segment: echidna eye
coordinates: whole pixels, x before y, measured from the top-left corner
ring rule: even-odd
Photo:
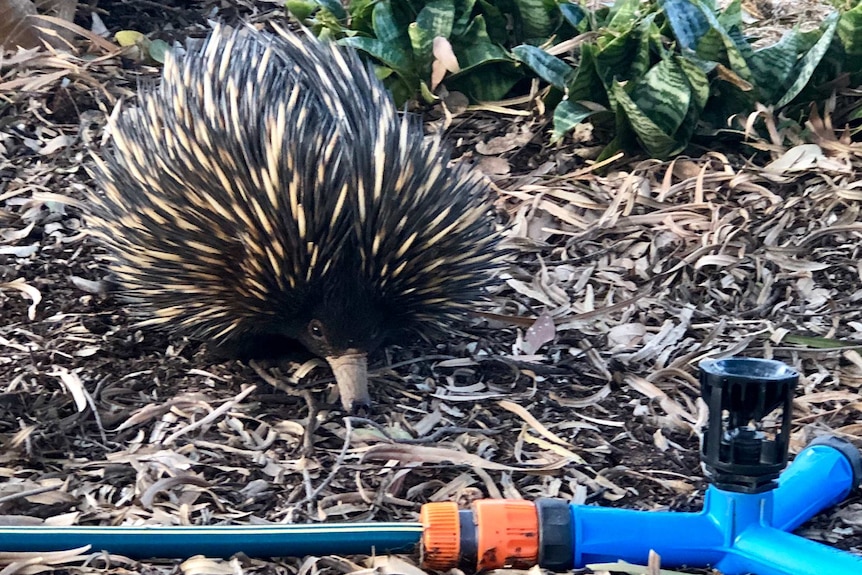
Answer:
[[[324,339],[325,337],[323,329],[321,322],[315,319],[310,322],[308,326],[309,332],[313,338],[318,339]]]

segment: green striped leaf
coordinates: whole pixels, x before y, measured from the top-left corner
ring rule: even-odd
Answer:
[[[750,48],[736,27],[728,31],[712,10],[696,0],[663,0],[662,4],[665,14],[680,45],[695,52],[698,58],[708,61],[724,63],[747,82],[752,82],[753,78],[746,57],[751,53]],[[734,18],[728,18],[732,23]]]
[[[412,63],[412,56],[402,50],[389,48],[382,42],[374,38],[358,36],[348,36],[337,41],[338,45],[349,47],[369,55],[376,59],[381,63],[394,70],[398,68],[407,70]]]
[[[791,82],[791,74],[797,61],[798,39],[798,29],[793,29],[786,32],[778,42],[762,49],[755,51],[749,61],[750,66],[760,92],[762,101],[767,104],[771,104],[777,101]]]
[[[564,100],[559,103],[555,109],[553,119],[553,128],[551,138],[552,143],[558,141],[578,125],[593,115],[604,110],[600,109],[591,109],[579,103],[568,100]]]
[[[570,81],[574,74],[573,68],[568,64],[560,59],[537,47],[525,44],[514,48],[512,52],[516,59],[522,62],[532,70],[542,79],[561,90],[565,90],[566,85]]]
[[[731,30],[735,28],[742,28],[742,9],[741,0],[732,0],[718,16],[718,21],[724,30]],[[715,12],[715,8],[713,6],[712,8],[708,8],[710,11]]]
[[[409,86],[418,87],[419,79],[417,75],[410,40],[404,26],[400,25],[394,14],[391,3],[387,0],[383,0],[376,4],[372,13],[372,22],[375,38],[360,36],[349,36],[338,40],[338,44],[352,47],[367,54],[385,66],[393,70]]]
[[[322,8],[326,10],[336,18],[339,20],[346,20],[348,16],[347,12],[339,0],[315,0],[319,5]]]
[[[697,63],[682,56],[674,56],[674,60],[686,77],[689,88],[691,92],[691,99],[690,110],[696,111],[699,116],[706,106],[710,95],[710,85],[708,75]]]
[[[839,18],[838,13],[832,13],[825,19],[823,33],[820,38],[798,63],[793,72],[795,79],[785,94],[776,103],[776,107],[782,107],[789,103],[805,88],[818,65],[829,48],[836,31]]]
[[[680,127],[688,111],[692,96],[686,75],[673,58],[667,58],[655,65],[635,86],[629,93],[631,100],[637,107],[640,112],[647,117],[665,134],[675,134]]]
[[[663,40],[659,29],[655,22],[655,13],[648,15],[641,21],[633,32],[636,47],[632,54],[632,60],[630,68],[630,78],[640,78],[648,71],[652,63],[652,56],[654,53],[664,56],[667,51],[663,45]]]
[[[659,159],[663,159],[669,157],[683,148],[685,146],[680,146],[672,136],[664,132],[654,121],[644,114],[626,92],[622,83],[617,82],[612,87],[614,100],[618,109],[622,111],[629,124],[636,134],[639,142],[644,149],[652,156]]]
[[[702,60],[712,62],[717,62],[727,60],[723,57],[725,44],[722,32],[710,27],[706,33],[701,37],[694,52],[695,56]]]
[[[586,44],[582,46],[580,65],[576,67],[573,77],[567,86],[568,98],[575,101],[591,101],[609,107],[609,101],[608,94],[596,69],[596,57],[598,50],[595,45]]]
[[[450,41],[461,68],[461,75],[477,67],[494,62],[511,62],[510,56],[489,37],[484,18],[480,16],[476,16],[464,34],[459,37],[452,37]]]
[[[397,44],[405,50],[409,47],[409,39],[404,26],[395,16],[392,4],[389,0],[384,0],[377,3],[374,8],[372,14],[372,19],[373,31],[376,39],[385,44]]]
[[[846,55],[854,60],[855,66],[851,65],[849,67],[854,71],[859,71],[862,66],[862,2],[858,2],[854,8],[841,15],[836,32]]]
[[[452,33],[455,17],[455,8],[453,0],[434,0],[427,3],[417,15],[415,23],[417,27],[433,38],[439,36],[446,38],[450,37]]]
[[[509,24],[507,18],[496,4],[488,0],[477,0],[481,11],[480,15],[487,24],[488,30],[491,40],[500,45],[507,45],[509,38],[509,34],[508,30]]]
[[[468,75],[462,72],[447,79],[446,84],[449,89],[461,92],[478,101],[497,101],[507,96],[513,86],[523,78],[523,74],[518,70],[512,62],[494,62],[473,68]]]
[[[613,37],[604,45],[599,44],[599,50],[595,56],[596,71],[599,75],[605,87],[608,91],[615,80],[626,80],[634,78],[631,74],[632,54],[638,50],[638,37],[631,27]]]
[[[523,73],[519,70],[507,52],[490,39],[484,17],[480,15],[475,17],[463,35],[449,39],[462,71],[447,78],[446,83],[450,89],[462,92],[475,100],[484,101],[493,101],[501,99],[506,96],[515,84],[523,78]]]
[[[749,83],[753,83],[755,80],[748,63],[749,59],[753,54],[752,49],[738,29],[734,29],[728,32],[723,32],[722,37],[725,43],[725,48],[727,53],[728,61],[732,70]]]
[[[455,10],[454,8],[455,19],[452,26],[451,35],[454,36],[459,36],[465,33],[471,22],[472,14],[477,0],[455,0]]]
[[[354,37],[348,37],[338,40],[338,44],[351,47],[355,49],[366,53],[394,71],[404,77],[416,77],[413,73],[413,63],[412,54],[408,51],[396,45],[388,44],[374,38],[356,36]]]
[[[377,3],[377,0],[350,0],[348,7],[350,27],[351,30],[367,34],[373,33],[372,15],[373,11]]]
[[[582,25],[582,23],[588,24],[588,14],[586,10],[578,4],[568,3],[560,4],[559,9],[565,21],[572,27],[581,32],[586,31],[587,26]]]
[[[698,53],[704,38],[712,29],[703,11],[694,3],[689,0],[663,0],[661,4],[665,15],[673,31],[675,37],[680,46],[696,52],[703,57],[709,58],[709,54],[718,52],[716,50],[707,50],[707,54]]]
[[[712,10],[692,0],[673,0],[691,3],[693,9],[699,11],[700,17],[705,22],[709,29],[698,42],[695,52],[699,58],[728,65],[738,76],[748,82],[754,81],[748,63],[748,59],[752,53],[750,46],[738,27],[725,28]]]
[[[455,17],[453,0],[434,0],[427,3],[417,15],[416,21],[410,24],[407,31],[411,43],[414,62],[420,75],[427,78],[430,74],[433,60],[433,41],[435,37],[450,38]]]
[[[552,7],[556,5],[554,1],[549,4],[544,0],[512,0],[517,7],[518,15],[520,16],[522,32],[526,39],[533,39],[541,41],[547,38],[552,32],[555,26],[551,14]]]
[[[616,0],[608,15],[608,20],[605,27],[612,31],[623,31],[629,29],[637,21],[641,4],[640,0]]]
[[[315,0],[286,0],[285,7],[290,15],[300,22],[304,22],[319,6]]]

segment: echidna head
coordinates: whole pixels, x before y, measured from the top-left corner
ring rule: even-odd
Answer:
[[[367,387],[367,355],[377,349],[393,331],[405,327],[396,315],[392,314],[362,281],[341,276],[332,278],[317,289],[308,290],[301,311],[288,314],[279,330],[282,335],[297,340],[313,353],[326,359],[333,369],[343,404],[355,411],[369,406],[371,402]]]
[[[306,309],[300,312],[290,324],[291,333],[284,334],[298,340],[310,351],[319,356],[327,358],[354,353],[370,353],[378,348],[389,331],[394,328],[394,319],[389,316],[383,306],[367,291],[353,282],[339,282],[324,288],[320,294],[310,294],[306,302]]]

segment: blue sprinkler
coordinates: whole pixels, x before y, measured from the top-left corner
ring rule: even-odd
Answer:
[[[701,455],[709,481],[703,509],[698,513],[637,511],[571,504],[561,499],[517,500],[480,500],[464,511],[451,502],[424,504],[418,523],[355,523],[300,525],[153,527],[68,527],[20,526],[0,527],[0,551],[53,551],[84,546],[136,558],[208,556],[228,557],[236,553],[262,557],[338,554],[402,553],[419,550],[424,568],[443,570],[458,567],[472,572],[504,567],[528,568],[536,564],[551,571],[564,571],[594,563],[621,560],[645,565],[652,550],[658,554],[664,567],[712,567],[727,575],[862,575],[862,558],[789,533],[814,515],[842,500],[862,482],[862,455],[851,443],[836,437],[819,437],[801,452],[786,471],[793,393],[799,374],[778,361],[742,358],[703,361],[700,365],[701,392],[709,407],[709,425],[704,435]]]

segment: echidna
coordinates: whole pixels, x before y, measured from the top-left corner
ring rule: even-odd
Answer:
[[[399,113],[384,86],[354,52],[283,30],[273,34],[247,28],[231,31],[217,26],[200,48],[167,57],[160,86],[141,91],[138,107],[125,110],[111,126],[113,145],[104,160],[96,160],[96,178],[104,193],[96,196],[89,224],[108,250],[110,271],[143,325],[156,325],[221,345],[261,336],[294,339],[330,362],[345,410],[369,405],[366,355],[399,330],[429,331],[448,324],[481,298],[499,257],[486,184],[467,167],[449,164],[449,153],[438,137],[424,137],[421,121]]]

